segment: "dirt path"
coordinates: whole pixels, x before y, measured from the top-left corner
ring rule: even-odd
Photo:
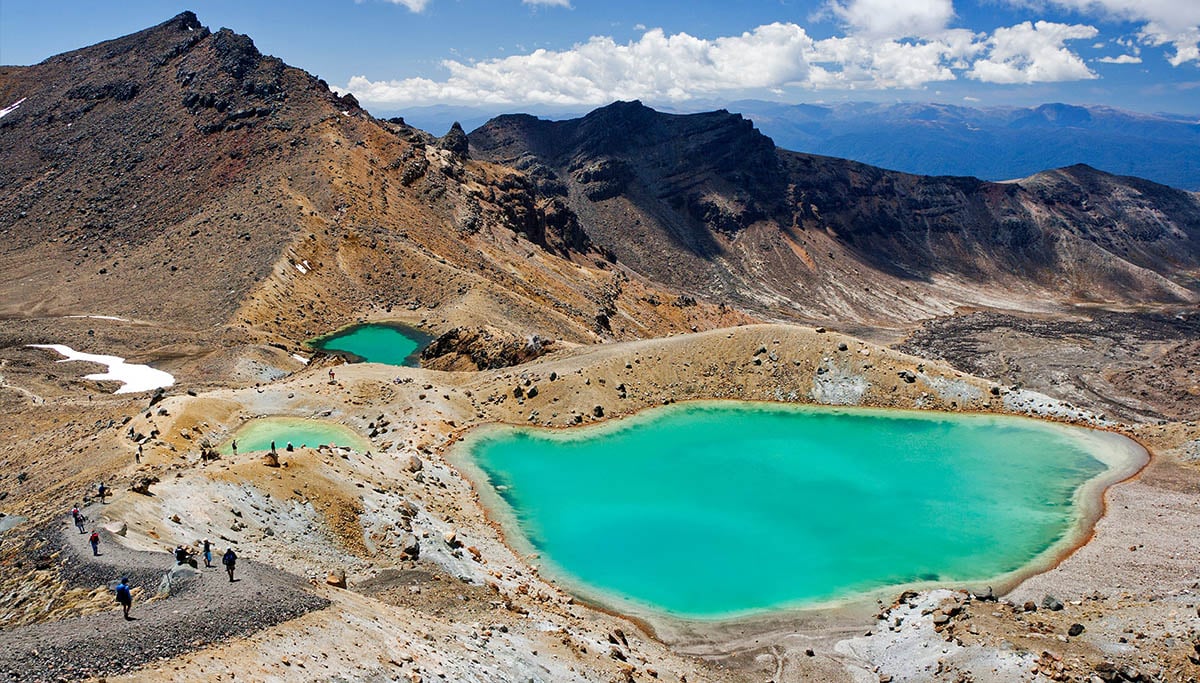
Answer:
[[[267,565],[239,558],[233,584],[219,563],[219,552],[214,549],[214,569],[205,569],[201,560],[199,573],[177,586],[170,597],[152,600],[164,575],[176,564],[171,554],[134,551],[120,545],[116,537],[101,529],[100,556],[93,556],[85,534],[81,534],[69,522],[46,535],[63,549],[62,573],[67,582],[77,587],[114,586],[122,575],[129,578],[131,586],[142,589],[131,610],[132,620],[125,621],[114,599],[112,611],[22,628],[16,631],[0,632],[0,675],[12,681],[51,681],[109,675],[130,671],[153,660],[174,656],[232,637],[245,635],[327,606],[329,602],[313,593],[302,579]]]

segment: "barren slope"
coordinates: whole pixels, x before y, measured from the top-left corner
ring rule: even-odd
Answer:
[[[1137,179],[1117,178],[1082,166],[1044,173],[1018,183],[998,184],[967,178],[913,176],[846,161],[779,150],[742,117],[724,111],[683,116],[661,114],[636,102],[612,104],[577,120],[550,122],[523,115],[498,117],[471,134],[471,151],[478,156],[524,168],[546,193],[557,191],[576,212],[594,242],[640,272],[767,315],[900,324],[951,312],[961,304],[1042,311],[1073,302],[1195,302],[1200,296],[1200,202],[1195,195]]]

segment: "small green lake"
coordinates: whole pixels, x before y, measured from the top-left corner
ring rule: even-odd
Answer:
[[[707,402],[650,410],[628,419],[566,431],[492,425],[473,432],[456,452],[457,462],[470,476],[519,552],[538,553],[542,571],[579,595],[628,613],[700,619],[721,619],[786,608],[816,607],[864,597],[880,590],[931,582],[993,582],[1051,563],[1080,539],[1099,513],[1105,486],[1136,471],[1148,457],[1138,444],[1113,434],[1014,417]]]
[[[327,336],[311,340],[309,345],[317,349],[342,355],[354,362],[369,362],[401,366],[415,367],[419,365],[420,352],[433,340],[431,336],[414,327],[397,323],[370,323],[350,327]]]
[[[355,431],[341,424],[313,419],[282,417],[269,417],[252,420],[244,424],[219,448],[219,452],[227,455],[232,453],[232,441],[237,440],[239,452],[268,451],[274,441],[277,450],[283,450],[289,442],[298,447],[316,448],[320,445],[348,447],[361,452],[370,450],[370,443]]]

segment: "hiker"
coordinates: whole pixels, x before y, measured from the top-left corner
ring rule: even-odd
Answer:
[[[329,370],[329,379],[330,383],[336,383],[334,370],[331,367]]]
[[[225,566],[228,574],[230,582],[234,582],[234,574],[237,557],[232,547],[228,547],[223,556],[222,562]]]
[[[116,601],[122,606],[124,619],[131,620],[129,613],[132,602],[131,590],[128,581],[128,577],[122,577],[119,584],[115,587]]]
[[[102,504],[105,503],[105,498],[108,494],[108,489],[103,482],[98,484],[97,492],[99,497]]]
[[[75,526],[81,534],[86,533],[85,525],[86,517],[80,512],[78,508],[73,508],[71,512]]]
[[[270,444],[270,452],[275,454],[276,450],[276,444],[274,440],[272,440]]]
[[[288,452],[294,452],[294,448],[292,442],[288,441],[286,445],[285,450]]]
[[[182,544],[176,547],[174,554],[177,565],[182,565],[188,562],[188,553]]]
[[[93,530],[91,535],[89,538],[89,542],[92,548],[94,556],[99,556],[98,547],[100,541],[100,537],[97,530]]]
[[[236,439],[231,442],[231,447],[232,453],[235,457],[237,454],[237,441]]]
[[[139,444],[136,451],[135,456],[135,463],[140,464],[143,450],[143,445]]]
[[[212,568],[212,556],[211,545],[209,539],[203,539],[203,555],[206,568]]]

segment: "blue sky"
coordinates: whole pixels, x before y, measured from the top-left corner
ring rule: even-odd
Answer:
[[[696,109],[744,98],[805,102],[876,100],[932,101],[981,106],[1058,101],[1190,114],[1200,114],[1200,0],[744,0],[737,2],[635,2],[624,0],[333,0],[198,1],[187,4],[141,0],[102,2],[1,0],[0,5],[0,64],[31,64],[58,53],[145,28],[189,8],[210,28],[228,27],[251,36],[261,49],[353,93],[376,114],[435,104],[509,111],[563,108],[582,111],[615,99],[641,99],[649,104],[681,110]]]

